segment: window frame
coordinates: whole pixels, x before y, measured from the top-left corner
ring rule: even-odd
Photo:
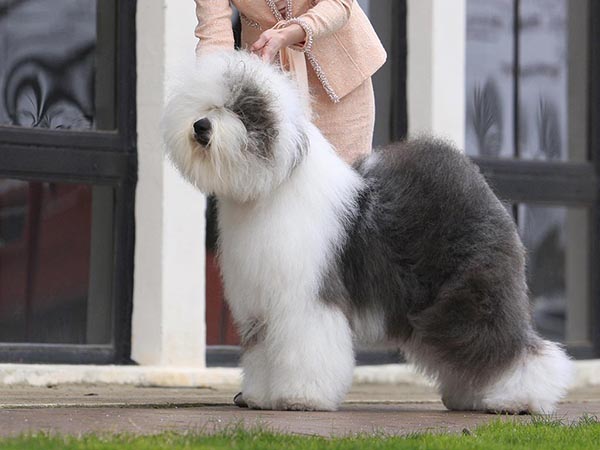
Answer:
[[[598,234],[600,229],[600,189],[598,181],[600,177],[600,49],[600,3],[590,0],[589,5],[590,9],[589,58],[589,100],[588,123],[588,142],[591,159],[596,178],[596,196],[591,213],[591,230],[595,230],[595,239],[591,239],[591,248],[590,267],[592,271],[600,269],[600,238]],[[591,297],[592,301],[591,310],[591,343],[593,347],[593,356],[600,357],[600,279],[592,273],[591,280]]]
[[[133,291],[133,259],[135,234],[134,219],[135,189],[137,181],[136,116],[136,0],[101,0],[103,10],[99,17],[103,25],[112,25],[113,29],[105,30],[114,36],[108,43],[114,46],[114,52],[109,51],[102,54],[110,64],[115,64],[114,99],[116,118],[114,131],[67,131],[35,129],[12,126],[0,126],[0,177],[36,181],[50,181],[111,186],[114,190],[114,231],[111,304],[113,309],[112,343],[107,345],[80,345],[20,343],[0,343],[0,362],[37,363],[92,364],[130,363],[132,295]]]

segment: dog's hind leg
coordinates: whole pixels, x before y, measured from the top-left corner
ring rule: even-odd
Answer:
[[[267,353],[269,360],[269,371],[271,408],[281,410],[336,410],[344,398],[352,383],[354,363],[351,330],[345,315],[337,308],[318,301],[312,301],[295,308],[294,314],[285,313],[273,320],[266,339]]]
[[[550,414],[555,411],[556,403],[566,394],[566,390],[572,378],[572,363],[561,348],[554,343],[535,337],[536,344],[526,347],[521,355],[508,367],[499,371],[485,383],[479,386],[469,385],[469,378],[452,377],[445,374],[440,377],[440,385],[443,403],[449,410],[481,410],[489,412],[518,414],[523,413]]]
[[[533,331],[528,310],[527,293],[523,283],[500,274],[496,271],[477,270],[464,273],[440,290],[440,294],[432,306],[414,315],[411,319],[415,332],[412,357],[422,368],[438,380],[444,404],[450,409],[518,413],[552,413],[557,402],[565,394],[571,378],[572,364],[562,349],[555,344],[543,340]]]
[[[573,364],[561,347],[553,342],[543,340],[537,336],[534,336],[522,355],[509,367],[483,388],[481,392],[481,402],[486,411],[515,413],[522,412],[541,414],[549,414],[554,413],[557,402],[565,395],[573,377]]]

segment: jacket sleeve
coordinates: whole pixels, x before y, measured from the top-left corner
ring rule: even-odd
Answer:
[[[343,27],[349,21],[355,1],[353,0],[320,0],[305,13],[299,16],[298,19],[303,22],[309,29],[313,39],[317,40],[320,38],[334,33]]]
[[[231,19],[232,13],[232,9],[228,0],[195,0],[196,6],[196,15],[198,22],[195,31],[195,35],[199,40],[196,49],[196,54],[199,55],[204,52],[219,49],[234,49],[234,42]]]

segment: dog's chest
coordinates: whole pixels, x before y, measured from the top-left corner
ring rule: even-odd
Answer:
[[[226,294],[230,303],[259,303],[266,307],[271,306],[273,302],[279,302],[283,296],[289,299],[316,295],[323,274],[340,233],[339,224],[328,214],[315,215],[307,211],[276,204],[261,208],[246,208],[221,203],[219,211],[220,245],[221,268],[225,284]]]

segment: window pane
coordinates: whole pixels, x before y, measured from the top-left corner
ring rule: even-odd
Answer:
[[[516,158],[545,161],[584,161],[588,160],[587,141],[587,73],[589,5],[588,0],[575,1],[561,0],[519,0],[519,28],[517,37],[514,30],[515,0],[467,0],[466,89],[466,143],[467,153],[474,156]],[[517,58],[514,45],[518,36],[518,104],[515,108],[515,62]]]
[[[520,112],[519,129],[520,155],[522,159],[550,160],[567,160],[567,150],[568,95],[567,44],[567,6],[565,0],[522,0],[520,11],[520,71],[519,80]]]
[[[111,326],[110,275],[106,269],[106,253],[112,251],[112,188],[73,184],[30,182],[0,178],[0,342],[92,344],[109,343]],[[106,228],[106,220],[111,222]]]
[[[521,0],[521,29],[520,38],[521,68],[519,81],[522,107],[519,132],[522,159],[587,161],[586,129],[587,115],[587,56],[588,4],[586,0],[573,1],[563,0]]]
[[[528,251],[528,282],[531,294],[535,322],[539,331],[546,337],[572,345],[582,344],[589,340],[589,326],[588,322],[590,301],[589,280],[589,213],[587,209],[581,208],[552,207],[523,204],[517,207],[519,229],[524,243]]]
[[[0,9],[0,85],[2,92],[0,99],[0,125],[6,125],[55,129],[114,129],[114,92],[112,88],[114,81],[113,63],[103,60],[114,58],[104,50],[114,39],[104,27],[97,32],[97,23],[103,24],[104,10],[112,2],[102,1],[98,12],[96,0],[30,0],[5,2]],[[104,58],[99,64],[98,54]]]
[[[514,64],[514,44],[513,33],[514,27],[513,0],[467,0],[466,84],[466,150],[468,155],[488,157],[512,157],[514,145],[514,94],[513,70]]]

